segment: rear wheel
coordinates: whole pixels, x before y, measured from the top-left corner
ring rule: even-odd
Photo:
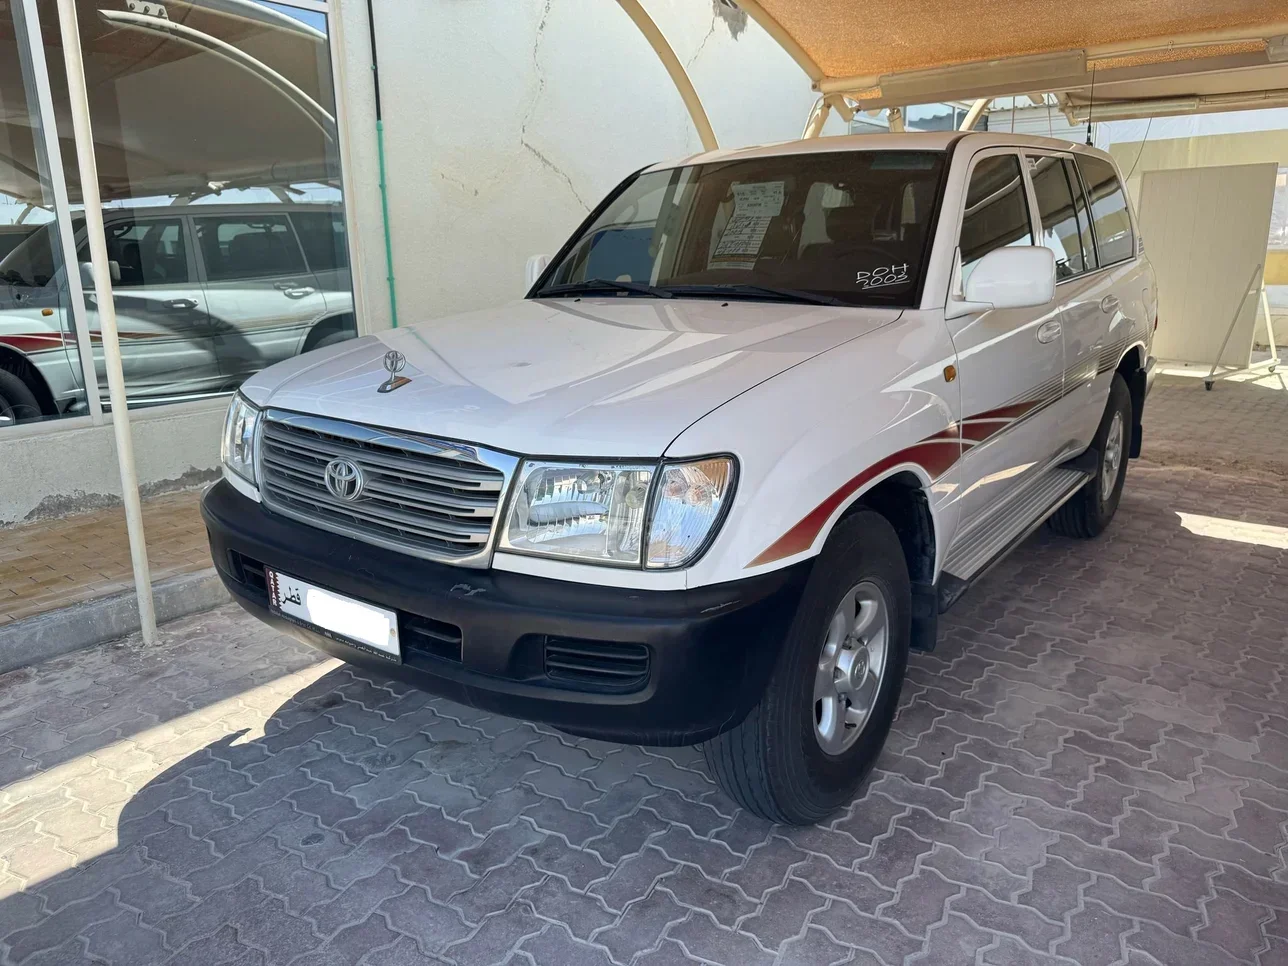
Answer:
[[[1095,537],[1102,533],[1114,516],[1121,498],[1132,440],[1134,422],[1131,395],[1121,374],[1114,373],[1106,409],[1092,445],[1099,455],[1094,477],[1090,480],[1050,518],[1049,525],[1052,530],[1064,536],[1087,539]]]
[[[730,797],[753,813],[774,822],[797,825],[814,824],[850,801],[877,759],[892,722],[906,666],[910,628],[910,581],[899,538],[887,520],[875,511],[861,510],[839,523],[815,565],[768,686],[758,705],[739,726],[705,744],[704,753],[713,775]]]
[[[0,369],[0,427],[11,424],[39,419],[43,414],[36,396],[23,379],[8,370]]]

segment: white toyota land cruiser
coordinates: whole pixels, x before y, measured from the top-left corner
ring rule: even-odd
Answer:
[[[230,591],[255,616],[331,654],[480,709],[547,723],[574,734],[659,745],[702,743],[714,776],[745,808],[779,823],[813,823],[848,801],[877,757],[891,725],[910,647],[933,648],[938,617],[994,562],[1047,519],[1062,535],[1096,537],[1118,507],[1128,457],[1138,455],[1158,298],[1118,172],[1103,152],[1046,139],[980,133],[835,137],[702,155],[641,170],[614,189],[543,269],[524,300],[331,346],[273,366],[247,381],[230,409],[223,448],[224,477],[203,500],[214,561]]]

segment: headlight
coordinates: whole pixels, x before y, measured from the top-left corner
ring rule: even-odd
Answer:
[[[685,565],[705,549],[724,513],[733,487],[735,472],[733,458],[720,457],[691,462],[664,464],[654,499],[648,544],[647,567],[651,569],[673,568]]]
[[[712,538],[730,499],[736,471],[732,458],[720,457],[682,463],[654,464],[612,464],[524,462],[501,537],[501,550],[627,567],[662,569],[684,566],[702,552]]]
[[[504,548],[512,551],[624,566],[639,566],[643,523],[654,465],[606,465],[527,462],[523,466],[501,543]]]
[[[229,408],[225,423],[221,447],[221,459],[224,466],[252,484],[256,482],[254,463],[254,438],[260,412],[238,393]]]

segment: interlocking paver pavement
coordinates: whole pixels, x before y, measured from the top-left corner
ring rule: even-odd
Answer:
[[[859,800],[824,826],[798,830],[770,826],[736,810],[709,781],[697,750],[636,748],[561,736],[544,728],[476,712],[352,670],[272,633],[231,606],[170,625],[162,645],[105,647],[0,677],[0,961],[6,964],[82,963],[508,964],[653,966],[699,962],[738,964],[1129,964],[1288,964],[1288,529],[1288,503],[1280,486],[1200,469],[1134,464],[1119,517],[1105,538],[1088,544],[1041,534],[1001,565],[946,619],[938,651],[914,655],[891,743]]]

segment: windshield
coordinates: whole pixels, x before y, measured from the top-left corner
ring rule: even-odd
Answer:
[[[17,288],[30,289],[43,289],[53,277],[56,269],[54,253],[54,222],[48,222],[31,233],[0,261],[0,281]],[[73,221],[74,231],[79,232],[84,226],[84,217],[75,217]]]
[[[768,298],[860,305],[912,305],[927,256],[927,244],[945,158],[943,151],[848,151],[789,155],[686,166],[644,173],[626,186],[551,268],[535,298],[596,291],[627,296]]]

